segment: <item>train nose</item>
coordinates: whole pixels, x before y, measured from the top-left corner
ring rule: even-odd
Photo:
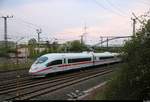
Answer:
[[[39,76],[39,72],[38,74],[37,71],[32,68],[30,68],[29,72],[28,72],[30,76],[34,78],[35,77]]]
[[[32,65],[29,71],[29,75],[30,73],[31,75],[37,71],[38,67],[34,67]]]
[[[28,73],[30,73],[28,74],[34,77],[45,77],[45,74],[40,72],[39,71],[39,67],[31,67]]]
[[[31,75],[35,72],[31,69],[33,68],[30,68],[29,73],[29,75]]]

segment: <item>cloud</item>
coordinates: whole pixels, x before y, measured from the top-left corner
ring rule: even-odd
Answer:
[[[107,13],[104,17],[107,17],[107,22],[105,18],[105,22],[101,20],[102,21],[97,22],[96,25],[88,25],[88,34],[86,36],[87,40],[90,41],[99,41],[101,35],[102,36],[128,36],[132,35],[132,22],[131,17],[133,17],[132,14],[132,12],[136,12],[134,13],[138,15],[144,14],[144,12],[148,11],[149,7],[148,5],[136,3],[137,4],[133,4],[133,7],[132,5],[129,11],[131,11],[126,13],[129,14],[125,17],[121,17],[116,15],[108,14]],[[69,38],[67,39],[71,39],[73,40],[77,38],[78,36],[78,40],[81,34],[83,34],[83,27],[79,26],[81,27],[75,27],[65,28],[63,31],[55,33],[58,38],[60,37],[65,39]],[[138,27],[139,29],[138,24],[139,24],[138,22],[136,26],[138,30]],[[97,14],[97,17],[102,15]],[[111,16],[113,17],[110,17]],[[71,36],[73,37],[70,37]]]
[[[44,41],[46,39],[48,40],[54,37],[60,39],[60,42],[62,42],[70,40],[80,39],[80,36],[83,34],[84,30],[83,31],[84,22],[86,22],[88,27],[87,31],[88,33],[86,37],[87,42],[91,40],[91,43],[96,43],[94,42],[99,41],[99,37],[102,36],[124,36],[131,35],[132,33],[132,23],[131,19],[132,15],[131,16],[132,11],[139,15],[146,11],[149,6],[147,5],[134,3],[132,2],[128,8],[123,8],[122,6],[122,10],[126,9],[127,16],[123,17],[107,11],[99,7],[93,3],[92,4],[92,0],[87,0],[88,2],[80,0],[49,0],[43,1],[39,0],[36,2],[32,2],[10,7],[0,8],[1,9],[0,14],[13,14],[14,18],[8,20],[8,35],[12,37],[12,39],[13,39],[17,38],[14,36],[22,37],[20,36],[25,36],[27,40],[33,37],[37,38],[36,28],[31,25],[26,24],[18,20],[21,19],[30,22],[41,27],[43,32],[42,31],[41,37]],[[0,25],[0,34],[2,40],[3,38],[3,25]],[[1,18],[0,20],[1,24],[3,24],[3,20]],[[126,4],[130,2],[129,1],[127,2],[126,0]]]
[[[100,36],[126,36],[131,35],[132,30],[131,26],[131,22],[130,19],[122,18],[117,16],[108,22],[106,22],[101,25],[102,24],[94,26],[87,25],[88,27],[87,32],[89,33],[87,34],[86,35],[86,40],[89,40],[94,41],[94,39],[99,40]],[[65,40],[69,39],[73,40],[78,39],[80,39],[80,37],[84,32],[83,26],[79,26],[81,27],[69,28],[64,29],[62,32],[56,32],[55,35],[56,38],[60,38]]]

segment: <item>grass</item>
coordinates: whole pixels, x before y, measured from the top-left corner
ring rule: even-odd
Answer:
[[[33,61],[29,61],[26,63],[20,63],[18,64],[7,61],[8,62],[0,63],[0,71],[8,71],[15,70],[28,69],[30,68],[32,63],[33,63]]]
[[[109,92],[107,91],[110,86],[110,83],[112,83],[112,80],[117,76],[115,75],[119,73],[117,72],[121,70],[122,63],[120,64],[115,65],[112,67],[116,67],[115,71],[111,74],[107,76],[107,81],[109,79],[108,83],[107,83],[103,86],[101,88],[97,89],[95,94],[93,95],[92,100],[107,100],[107,98],[105,96],[106,92]]]
[[[92,100],[105,100],[105,97],[103,93],[104,93],[105,88],[107,84],[106,85],[101,87],[98,91],[100,91],[93,97],[94,99]]]

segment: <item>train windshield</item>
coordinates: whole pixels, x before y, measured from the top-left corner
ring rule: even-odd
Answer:
[[[36,64],[39,64],[44,62],[48,60],[48,57],[41,57],[37,59]]]

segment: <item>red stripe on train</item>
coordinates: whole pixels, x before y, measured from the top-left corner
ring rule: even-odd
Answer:
[[[33,74],[44,71],[50,69],[51,67],[50,68],[46,68],[38,71],[37,72],[33,72],[30,74]]]
[[[63,64],[61,65],[57,66],[60,67],[71,66],[71,64]]]
[[[69,64],[63,64],[56,67],[62,67],[69,66],[82,64],[93,63],[93,61],[83,61],[85,62],[81,62]],[[49,67],[44,69],[43,69],[36,72],[31,73],[33,74],[47,70],[53,67]]]

